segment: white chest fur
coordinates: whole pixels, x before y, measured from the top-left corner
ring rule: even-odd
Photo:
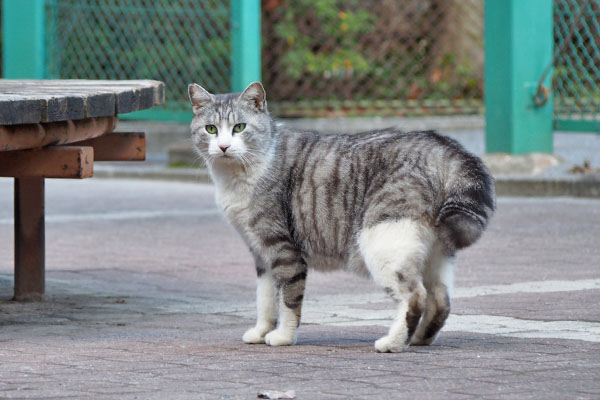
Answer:
[[[255,168],[249,171],[234,163],[230,165],[224,165],[214,166],[210,170],[214,182],[216,187],[216,201],[217,205],[226,218],[236,229],[243,237],[247,239],[247,228],[252,206],[252,197],[256,183],[262,173],[262,169]]]
[[[252,189],[247,181],[246,177],[236,176],[239,174],[226,174],[229,176],[222,176],[225,174],[219,173],[212,173],[216,188],[216,203],[218,207],[228,220],[237,228],[246,225],[247,221],[247,215],[249,214],[250,200],[252,193]]]

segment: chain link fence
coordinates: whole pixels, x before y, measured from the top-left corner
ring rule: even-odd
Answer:
[[[556,53],[555,57],[553,81],[555,118],[582,120],[595,120],[600,121],[600,0],[554,0],[554,28]]]
[[[369,0],[262,0],[263,47],[262,72],[272,109],[279,115],[395,114],[481,113],[483,86],[483,0]],[[76,0],[47,0],[47,74],[49,78],[116,79],[157,79],[166,82],[166,109],[187,110],[186,87],[188,82],[199,81],[209,90],[216,92],[230,91],[230,60],[229,0],[94,0],[83,2]]]
[[[201,79],[207,89],[216,92],[230,92],[230,45],[229,41],[230,23],[230,0],[225,0],[46,0],[47,78],[82,79],[156,79],[166,83],[166,102],[163,109],[177,111],[188,111],[187,84]]]
[[[399,115],[465,113],[477,113],[482,112],[484,43],[483,32],[483,0],[264,0],[262,28],[263,44],[263,79],[267,86],[269,97],[278,114],[294,116],[327,116],[343,114],[386,114]]]
[[[275,114],[284,116],[470,114],[483,112],[484,0],[262,0],[262,77],[268,93],[270,107]],[[46,54],[48,78],[113,79],[155,79],[165,81],[167,89],[165,110],[188,112],[186,84],[197,81],[214,93],[231,91],[230,0],[46,0]],[[600,0],[555,0],[555,46],[560,50],[555,58],[553,81],[555,115],[577,118],[600,118]]]

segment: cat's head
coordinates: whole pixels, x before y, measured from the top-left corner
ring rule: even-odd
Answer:
[[[271,136],[271,120],[267,109],[266,94],[264,89],[260,82],[253,82],[241,93],[219,94],[213,95],[197,84],[189,84],[188,91],[194,114],[191,125],[192,139],[197,150],[208,162],[237,162],[246,164],[262,158],[269,147]]]

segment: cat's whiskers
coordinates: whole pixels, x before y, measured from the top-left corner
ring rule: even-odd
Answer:
[[[238,154],[237,157],[240,161],[243,169],[246,175],[246,178],[248,175],[248,167],[246,157],[244,154]]]
[[[193,167],[197,165],[197,166],[201,166],[200,165],[204,157],[202,155],[198,154],[197,154],[195,158],[192,161],[191,166]]]
[[[262,153],[259,149],[255,149],[250,147],[247,147],[245,153],[244,151],[244,156],[250,161],[258,160],[263,154]]]
[[[258,153],[252,153],[251,151],[247,151],[239,156],[243,164],[246,174],[247,177],[249,172],[249,171],[255,163],[257,157],[254,155]]]
[[[211,168],[213,164],[216,157],[214,155],[210,154],[206,154],[204,157],[207,167]]]

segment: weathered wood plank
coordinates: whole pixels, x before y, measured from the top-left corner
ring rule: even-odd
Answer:
[[[27,178],[32,177],[57,178],[70,178],[79,179],[91,177],[93,173],[94,152],[92,147],[56,146],[52,146],[39,149],[23,150],[4,152],[0,152],[0,176],[5,177]]]
[[[71,96],[59,97],[54,97],[47,99],[46,106],[46,116],[42,116],[42,120],[53,121],[78,120],[85,118],[85,98],[81,96],[69,95]]]
[[[6,95],[2,94],[0,97],[0,121],[10,121],[10,123],[18,124],[35,123],[39,122],[41,120],[43,107],[43,101],[39,99],[32,99],[21,96],[13,95]]]
[[[139,98],[136,91],[125,91],[117,94],[116,109],[116,114],[123,113],[128,113],[137,110],[139,105]]]
[[[90,118],[111,115],[116,115],[116,101],[114,93],[98,93],[97,95],[86,98],[86,118]]]
[[[90,146],[94,148],[94,161],[144,161],[146,156],[146,141],[144,133],[134,132],[112,132],[93,139],[75,143],[72,145],[81,146]]]
[[[158,81],[146,80],[125,80],[121,81],[99,80],[12,80],[0,79],[0,125],[61,121],[94,117],[108,116],[150,108],[164,103],[164,84]]]
[[[33,124],[10,125],[0,126],[0,151],[9,151],[35,148],[50,145],[67,144],[100,136],[106,133],[111,132],[115,129],[117,121],[117,117],[110,116],[108,117],[92,118],[80,120]]]

